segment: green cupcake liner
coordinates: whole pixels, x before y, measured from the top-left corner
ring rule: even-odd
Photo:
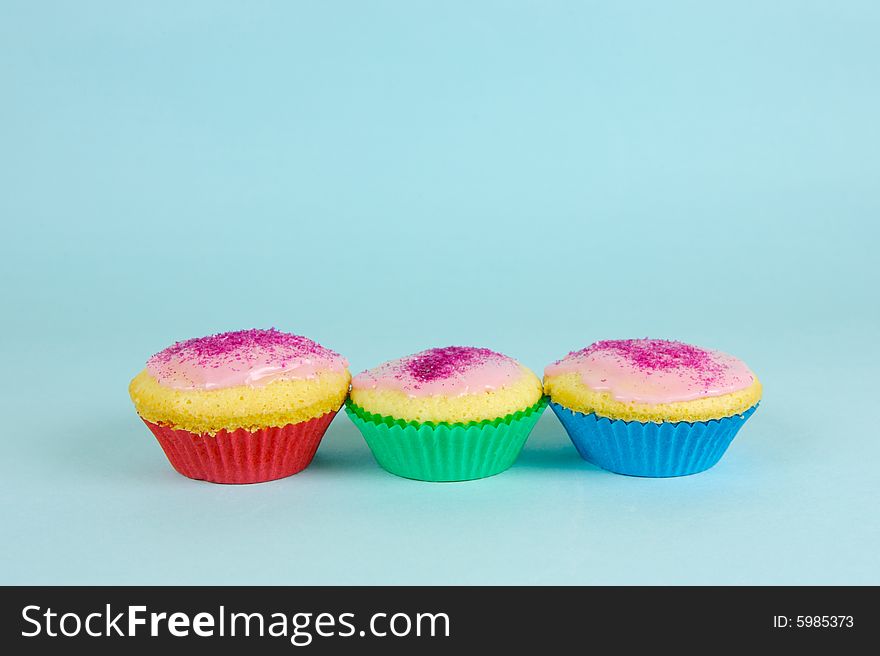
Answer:
[[[461,481],[483,478],[503,472],[513,464],[548,402],[543,396],[536,404],[523,410],[496,419],[465,423],[408,421],[370,413],[350,401],[346,403],[345,411],[363,436],[379,465],[390,473],[407,478],[426,481]]]

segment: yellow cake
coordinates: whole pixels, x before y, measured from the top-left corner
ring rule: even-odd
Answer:
[[[541,382],[531,370],[521,364],[504,362],[504,378],[500,385],[490,387],[478,382],[472,386],[456,385],[454,380],[447,380],[442,383],[424,384],[420,386],[403,384],[394,385],[382,384],[380,376],[365,372],[354,379],[351,394],[351,401],[370,413],[416,422],[442,422],[463,423],[486,420],[502,417],[533,406],[543,396]]]
[[[132,380],[129,386],[129,392],[139,415],[149,421],[196,433],[212,434],[222,429],[233,430],[240,428],[252,430],[268,426],[280,426],[305,421],[340,409],[347,395],[350,379],[348,371],[323,371],[310,378],[274,381],[260,387],[245,385],[206,390],[202,389],[184,390],[165,387],[145,369]]]
[[[189,478],[222,483],[256,483],[287,477],[304,469],[310,463],[325,432],[347,396],[350,379],[345,358],[307,338],[271,329],[228,332],[179,342],[150,357],[145,368],[130,383],[129,392],[137,412],[157,440],[174,468]]]
[[[546,406],[541,383],[533,372],[513,359],[485,348],[452,346],[431,349],[384,363],[353,377],[351,394],[346,412],[362,434],[380,466],[399,476],[426,481],[458,481],[482,478],[500,473],[512,465]]]
[[[740,360],[728,354],[675,341],[658,339],[600,340],[545,367],[544,388],[550,399],[550,406],[564,427],[578,452],[584,459],[609,471],[632,476],[653,477],[672,477],[694,474],[711,468],[719,461],[742,426],[754,413],[761,398],[762,386],[756,375]]]
[[[762,386],[756,375],[740,361],[726,354],[667,340],[607,340],[573,353],[545,368],[544,389],[551,401],[576,412],[629,421],[654,422],[705,421],[740,414],[757,404],[761,398]]]

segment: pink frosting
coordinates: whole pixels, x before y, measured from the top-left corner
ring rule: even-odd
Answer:
[[[655,404],[688,401],[727,394],[750,387],[754,380],[754,374],[742,361],[730,355],[674,341],[651,339],[599,341],[584,349],[572,352],[562,359],[546,367],[545,377],[575,372],[579,373],[584,384],[592,390],[609,392],[617,401]]]
[[[411,397],[421,397],[435,395],[459,396],[495,390],[519,380],[524,374],[519,364],[513,359],[485,348],[452,346],[444,348],[431,349],[385,363],[356,375],[352,381],[352,389],[388,389],[401,392]]]
[[[257,329],[223,333],[176,343],[153,356],[147,361],[147,371],[163,386],[181,390],[206,390],[242,386],[260,387],[277,380],[303,379],[312,378],[322,371],[343,372],[349,364],[344,357],[305,337],[282,332],[273,328],[266,330]]]

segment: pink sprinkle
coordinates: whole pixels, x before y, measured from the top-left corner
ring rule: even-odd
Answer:
[[[485,348],[450,346],[451,347],[429,349],[404,360],[401,364],[401,371],[397,376],[404,374],[421,383],[425,383],[441,379],[447,379],[495,358],[505,358],[500,354]]]
[[[267,329],[255,329],[221,333],[205,337],[191,339],[176,343],[151,357],[147,364],[159,365],[173,362],[188,362],[199,366],[215,368],[221,366],[225,362],[241,361],[256,352],[278,357],[334,357],[336,353],[305,337],[282,332],[274,328]]]
[[[605,340],[597,342],[586,348],[569,354],[574,357],[600,352],[609,352],[639,369],[649,375],[654,371],[689,370],[708,384],[716,380],[723,372],[723,368],[713,356],[712,352],[701,348],[676,341],[644,338],[646,339],[616,340]]]

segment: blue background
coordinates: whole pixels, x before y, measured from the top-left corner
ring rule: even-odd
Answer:
[[[880,443],[877,426],[878,248],[880,209],[880,11],[874,2],[203,2],[5,2],[0,9],[0,192],[2,302],[0,402],[2,410],[0,583],[880,583]],[[355,371],[428,346],[482,344],[517,357],[537,371],[566,352],[602,338],[657,335],[730,351],[747,361],[765,382],[765,399],[718,466],[704,474],[673,480],[634,479],[606,473],[580,459],[551,412],[543,417],[514,468],[492,479],[458,484],[426,484],[396,478],[379,469],[346,416],[337,417],[308,471],[270,484],[238,487],[196,483],[175,474],[130,405],[126,385],[150,355],[173,341],[223,330],[271,326],[308,335],[348,356]]]

